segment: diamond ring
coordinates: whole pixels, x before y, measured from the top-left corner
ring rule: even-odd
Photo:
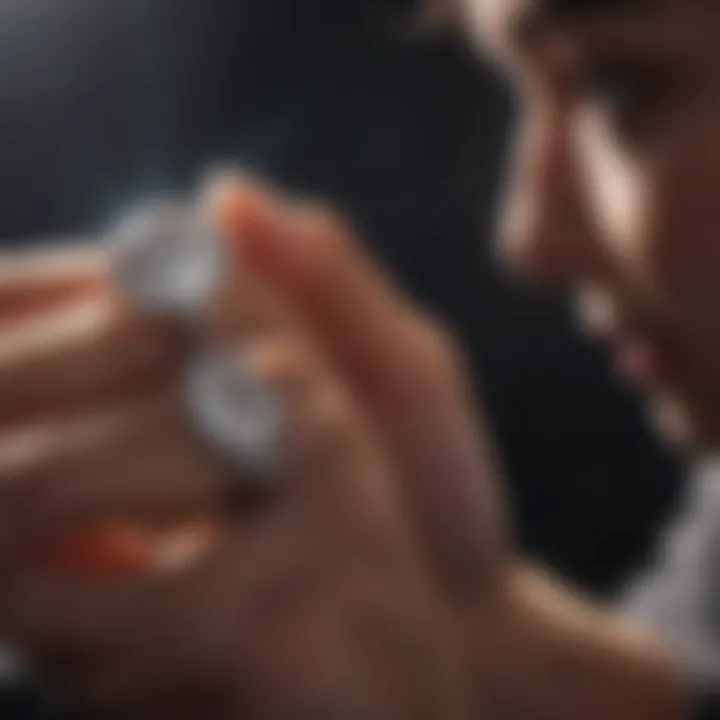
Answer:
[[[211,306],[224,280],[228,259],[218,235],[205,226],[190,206],[179,203],[167,203],[131,216],[111,231],[112,273],[124,295],[139,309],[150,316],[171,319],[195,331]],[[279,394],[259,381],[246,368],[234,363],[218,349],[206,347],[202,348],[187,370],[185,388],[188,409],[200,432],[236,464],[245,483],[265,485],[278,471],[281,460],[285,410]]]

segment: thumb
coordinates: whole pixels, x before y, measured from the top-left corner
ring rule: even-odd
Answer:
[[[224,173],[220,179],[214,177],[209,181],[200,201],[202,211],[216,230],[222,244],[225,263],[222,282],[216,297],[208,323],[213,336],[226,346],[233,347],[239,341],[267,333],[271,329],[277,333],[296,331],[301,327],[301,314],[284,297],[281,288],[273,287],[250,260],[244,240],[250,238],[261,245],[277,234],[282,229],[282,205],[254,184],[235,182],[236,193],[233,199],[238,225],[237,231],[230,231],[224,217],[226,177]]]

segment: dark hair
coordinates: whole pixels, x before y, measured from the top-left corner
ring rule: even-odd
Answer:
[[[613,11],[632,10],[651,4],[650,0],[534,0],[531,9],[532,15],[547,21],[570,20],[583,15]]]
[[[419,39],[458,28],[461,15],[459,8],[459,0],[395,0],[378,3],[383,9],[385,21],[390,23],[393,31],[410,39],[414,38]]]

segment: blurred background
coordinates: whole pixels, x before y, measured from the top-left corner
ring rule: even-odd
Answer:
[[[512,133],[513,107],[501,80],[472,53],[459,30],[414,34],[405,31],[415,8],[411,0],[4,0],[0,4],[0,245],[16,245],[35,237],[98,233],[109,218],[137,199],[187,189],[208,165],[232,162],[301,195],[325,198],[347,212],[369,245],[407,290],[454,327],[468,350],[478,388],[478,398],[489,410],[506,463],[519,536],[526,550],[595,592],[612,593],[646,558],[655,534],[673,508],[683,471],[678,462],[661,449],[643,424],[635,400],[607,376],[601,348],[592,347],[574,332],[565,298],[528,289],[493,265],[493,220],[506,145]],[[16,690],[1,717],[31,717],[25,696]]]

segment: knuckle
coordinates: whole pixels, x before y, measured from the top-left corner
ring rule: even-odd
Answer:
[[[117,457],[129,449],[135,452],[157,420],[149,411],[145,414],[129,409],[106,414],[91,414],[66,421],[62,426],[53,425],[22,428],[5,432],[0,438],[0,513],[14,533],[31,539],[36,532],[42,533],[66,517],[71,518],[75,511],[98,494],[102,484],[88,469],[102,469],[104,456],[112,448]]]
[[[363,427],[360,411],[342,383],[333,373],[317,348],[305,338],[294,336],[278,337],[258,342],[246,350],[251,363],[251,371],[256,369],[258,377],[280,390],[284,397],[291,417],[292,444],[298,457],[310,462],[321,461],[326,463],[332,458],[345,456],[348,450],[356,444]]]
[[[307,408],[305,415],[305,429],[310,445],[321,451],[341,452],[346,450],[357,442],[361,428],[360,420],[358,414],[347,396],[340,387],[333,383],[327,383],[324,387],[315,392]]]
[[[50,480],[58,470],[56,453],[51,450],[57,443],[57,437],[46,428],[5,433],[0,440],[0,525],[2,529],[2,539],[0,543],[0,556],[3,564],[10,560],[43,523],[42,518],[47,512],[49,490],[53,485]]]
[[[3,510],[7,512],[8,504],[27,494],[29,490],[39,490],[40,481],[49,469],[49,457],[48,448],[56,442],[53,433],[47,428],[34,428],[26,430],[6,432],[0,439],[0,497]]]
[[[323,375],[323,364],[318,351],[306,340],[295,335],[286,334],[257,340],[243,349],[242,359],[260,378],[283,391],[293,394],[308,389]]]
[[[105,331],[108,335],[106,341],[110,350],[127,354],[127,363],[134,362],[139,366],[158,367],[177,367],[185,359],[187,340],[171,326],[142,318],[134,309],[126,307],[115,310],[114,322],[108,325]],[[96,344],[102,342],[102,338],[96,337],[94,341]]]

